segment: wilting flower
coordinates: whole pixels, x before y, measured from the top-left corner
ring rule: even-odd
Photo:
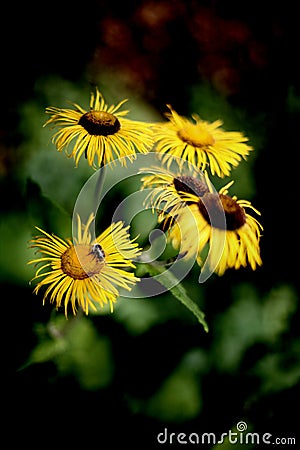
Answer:
[[[141,179],[142,185],[141,190],[149,189],[150,191],[145,200],[145,206],[150,206],[154,212],[154,209],[162,213],[158,215],[159,220],[164,218],[168,212],[169,218],[174,218],[177,212],[182,209],[185,205],[195,201],[195,196],[202,197],[209,189],[204,175],[194,171],[190,171],[186,174],[180,171],[174,173],[171,171],[162,167],[141,168],[139,173],[148,173],[148,175],[143,176]]]
[[[162,154],[162,161],[170,164],[174,157],[187,161],[203,171],[209,167],[212,175],[215,174],[220,177],[229,176],[232,166],[237,166],[242,159],[247,157],[249,153],[253,148],[247,144],[248,138],[244,136],[241,132],[230,132],[224,131],[221,127],[223,123],[219,120],[210,123],[203,120],[196,114],[192,115],[193,122],[185,117],[181,116],[168,105],[170,112],[165,114],[168,120],[166,123],[158,123],[153,126],[156,146],[156,151]]]
[[[125,118],[129,111],[127,110],[119,111],[120,107],[128,100],[126,99],[115,105],[108,106],[99,90],[96,87],[96,93],[91,93],[90,106],[90,110],[87,111],[77,104],[72,103],[75,109],[65,109],[54,107],[47,107],[45,112],[52,115],[43,126],[50,124],[61,128],[52,136],[52,141],[60,152],[65,149],[69,157],[73,157],[77,166],[82,155],[86,157],[89,165],[95,167],[100,167],[119,158],[122,165],[126,165],[126,160],[132,161],[136,156],[136,152],[147,153],[153,143],[153,134],[150,126],[146,123]],[[73,148],[70,153],[68,151],[69,146],[74,139],[75,141]]]
[[[261,224],[248,212],[251,210],[260,216],[260,213],[246,200],[238,200],[236,196],[230,197],[227,190],[233,182],[229,183],[218,192],[214,192],[206,173],[204,179],[199,178],[199,174],[185,175],[173,175],[162,169],[155,169],[152,174],[142,178],[143,183],[142,188],[153,188],[153,192],[148,195],[146,202],[153,208],[158,208],[160,212],[158,219],[168,226],[168,238],[173,246],[188,257],[196,257],[198,264],[203,265],[203,254],[207,252],[207,246],[210,246],[209,258],[211,267],[220,275],[224,274],[225,270],[231,268],[236,269],[250,265],[253,270],[262,264],[259,246],[262,228]]]
[[[29,261],[29,264],[42,264],[37,270],[33,280],[41,279],[34,289],[35,294],[43,287],[48,286],[44,293],[43,304],[48,297],[50,302],[56,304],[57,309],[64,304],[65,313],[67,317],[69,303],[75,316],[79,306],[87,315],[90,309],[97,310],[96,305],[103,306],[109,303],[111,312],[119,294],[118,286],[130,290],[139,279],[130,271],[126,270],[136,268],[132,260],[141,253],[137,243],[131,239],[128,230],[121,221],[112,224],[93,241],[89,229],[94,218],[91,214],[86,224],[82,226],[80,217],[78,215],[78,232],[73,244],[70,239],[64,240],[37,227],[36,228],[43,234],[33,238],[30,242],[30,248],[36,248],[41,257]]]

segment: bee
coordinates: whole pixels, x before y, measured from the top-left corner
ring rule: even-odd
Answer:
[[[105,254],[100,244],[96,243],[97,244],[93,244],[92,247],[90,254],[91,254],[99,261],[103,261],[105,257]]]

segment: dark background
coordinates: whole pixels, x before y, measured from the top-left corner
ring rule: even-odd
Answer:
[[[166,427],[173,432],[226,432],[243,419],[252,431],[286,437],[297,436],[300,371],[298,229],[298,168],[300,103],[298,55],[299,51],[299,26],[295,3],[288,1],[283,4],[227,1],[137,1],[115,4],[104,0],[78,4],[55,1],[33,7],[6,5],[2,18],[1,43],[1,151],[0,156],[2,237],[1,276],[4,373],[9,373],[2,386],[7,422],[1,436],[33,445],[76,443],[81,437],[85,446],[108,449],[123,446],[142,448],[160,448],[155,436]],[[231,129],[238,129],[249,136],[256,152],[231,175],[237,178],[235,194],[249,199],[262,214],[264,233],[261,243],[263,266],[254,272],[246,269],[226,273],[223,277],[213,277],[203,286],[198,286],[196,269],[184,283],[205,313],[210,330],[207,334],[188,312],[169,295],[143,301],[138,309],[123,315],[101,314],[84,319],[83,341],[68,354],[68,338],[65,349],[54,349],[50,324],[63,314],[54,316],[51,305],[42,306],[42,299],[33,295],[28,282],[33,273],[24,270],[27,258],[22,242],[36,224],[59,233],[68,226],[48,208],[63,198],[65,209],[71,214],[74,197],[61,197],[60,190],[44,193],[51,184],[43,184],[43,176],[34,180],[27,161],[38,161],[45,107],[53,100],[59,106],[73,94],[87,103],[91,87],[97,84],[117,102],[127,95],[135,101],[142,101],[151,116],[162,117],[168,103],[181,114],[188,116],[197,111],[206,120],[220,119]],[[91,172],[77,173],[75,194]],[[97,366],[97,352],[85,363],[85,354],[96,347],[103,360]],[[27,364],[35,348],[45,356],[35,356],[35,363]],[[52,151],[56,164],[65,158]],[[70,164],[62,170],[72,170]]]

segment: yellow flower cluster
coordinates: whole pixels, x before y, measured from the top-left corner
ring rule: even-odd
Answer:
[[[248,201],[229,196],[228,189],[231,182],[215,193],[207,172],[222,178],[229,175],[232,167],[236,167],[242,159],[246,159],[253,148],[247,144],[248,140],[241,132],[228,132],[222,129],[222,121],[208,122],[195,115],[190,119],[181,116],[169,105],[166,121],[152,124],[131,120],[126,117],[129,111],[121,109],[127,99],[109,107],[102,95],[97,88],[90,98],[90,109],[86,110],[74,102],[73,109],[49,107],[45,110],[51,117],[44,123],[58,129],[51,140],[59,152],[66,151],[68,157],[73,157],[77,166],[82,156],[86,158],[88,164],[95,169],[119,161],[123,165],[134,160],[137,154],[155,151],[161,159],[161,167],[146,168],[140,171],[151,173],[142,177],[141,189],[150,188],[151,192],[147,199],[147,204],[154,209],[160,209],[159,219],[168,229],[168,237],[173,246],[189,257],[195,255],[200,266],[203,260],[202,254],[208,244],[212,247],[211,263],[215,272],[221,275],[229,268],[237,269],[248,264],[253,270],[262,263],[259,248],[262,226],[248,211],[259,213]],[[112,311],[119,294],[120,287],[130,290],[139,280],[132,271],[135,267],[133,260],[143,252],[121,221],[113,224],[93,240],[90,229],[96,219],[92,213],[84,225],[78,216],[78,234],[73,242],[69,239],[64,240],[37,227],[41,234],[30,240],[30,244],[40,255],[28,263],[38,265],[34,279],[40,279],[34,290],[35,294],[45,286],[44,303],[47,298],[59,308],[63,306],[67,317],[69,305],[74,315],[80,307],[87,315],[90,310],[109,304]],[[173,160],[179,161],[177,173],[170,172],[170,166]],[[185,162],[196,169],[188,173],[183,170]],[[190,222],[191,213],[195,220],[196,226]],[[203,170],[204,176],[199,175]]]

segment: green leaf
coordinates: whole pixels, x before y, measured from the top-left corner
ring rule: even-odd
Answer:
[[[196,303],[190,298],[185,289],[176,278],[172,272],[165,270],[164,266],[158,263],[153,262],[151,263],[143,264],[138,266],[138,276],[144,275],[147,273],[153,277],[159,274],[159,282],[169,290],[172,294],[178,300],[188,309],[193,313],[206,332],[210,331],[209,330],[207,322],[205,320],[205,316]]]

